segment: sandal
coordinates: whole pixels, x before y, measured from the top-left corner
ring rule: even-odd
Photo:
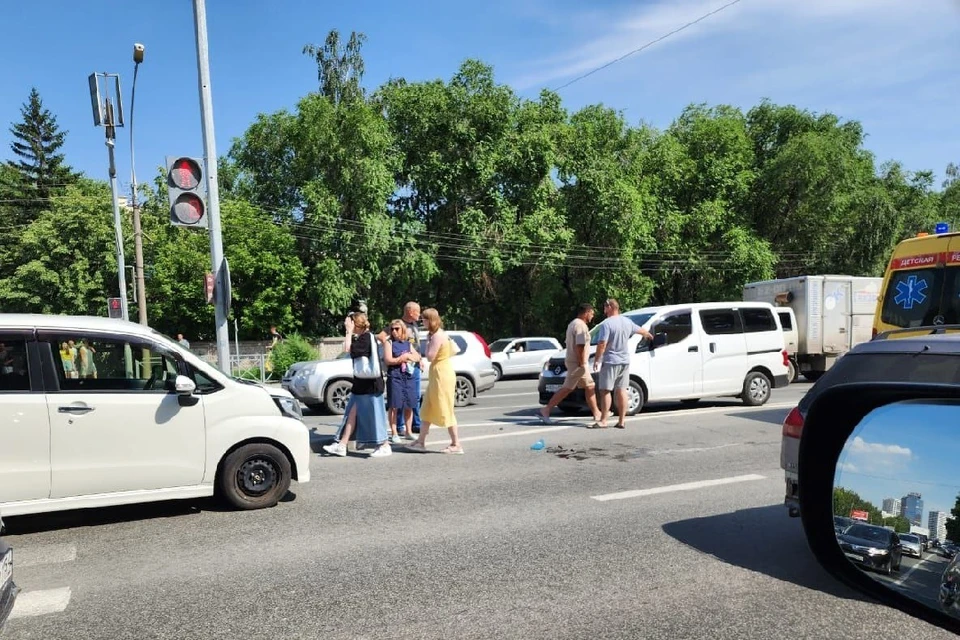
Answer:
[[[462,446],[455,447],[449,446],[442,450],[441,453],[448,454],[459,455],[463,455],[464,453]]]
[[[620,423],[616,425],[615,424],[615,428],[620,429],[625,429],[625,424],[621,423]]]
[[[427,452],[426,446],[416,441],[411,443],[404,446],[405,450],[423,453]]]
[[[597,422],[595,422],[585,427],[588,429],[604,429],[608,428],[607,425],[602,425]]]

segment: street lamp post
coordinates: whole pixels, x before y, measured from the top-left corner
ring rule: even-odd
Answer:
[[[135,287],[138,309],[138,319],[140,324],[148,325],[145,286],[142,230],[140,212],[137,201],[137,182],[135,168],[134,127],[135,92],[139,66],[144,56],[144,46],[137,42],[134,46],[133,58],[135,63],[131,95],[130,112],[130,153],[132,190],[131,199],[135,248]]]
[[[127,298],[124,253],[115,160],[115,128],[124,126],[119,74],[95,73],[88,76],[95,126],[104,126],[109,162],[109,176],[111,185],[117,259],[118,282],[122,319],[129,320]],[[106,98],[101,101],[101,80],[104,84]],[[113,85],[113,97],[116,102],[115,106],[110,96],[110,85]]]

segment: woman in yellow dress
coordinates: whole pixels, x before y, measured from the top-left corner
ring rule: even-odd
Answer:
[[[464,450],[459,442],[456,417],[454,413],[455,403],[456,375],[450,359],[456,352],[456,347],[444,331],[440,315],[435,308],[427,308],[421,315],[429,334],[425,356],[430,363],[428,386],[421,409],[421,427],[418,439],[406,447],[411,451],[426,452],[426,438],[431,425],[449,429],[451,445],[441,452],[449,454],[463,454]]]

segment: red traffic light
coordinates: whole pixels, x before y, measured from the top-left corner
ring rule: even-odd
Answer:
[[[186,225],[195,225],[203,216],[205,211],[203,202],[197,195],[190,193],[184,193],[177,198],[173,206],[173,211],[174,215],[179,222]]]
[[[185,190],[191,190],[195,189],[199,186],[202,175],[201,169],[197,162],[190,158],[181,157],[175,162],[170,170],[169,179],[173,186]]]

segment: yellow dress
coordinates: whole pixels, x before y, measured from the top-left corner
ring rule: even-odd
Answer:
[[[450,341],[448,337],[440,347],[436,356],[431,362],[428,377],[428,387],[423,402],[420,413],[421,420],[437,427],[449,427],[458,426],[454,412],[455,402],[456,376],[450,359],[453,355]]]

